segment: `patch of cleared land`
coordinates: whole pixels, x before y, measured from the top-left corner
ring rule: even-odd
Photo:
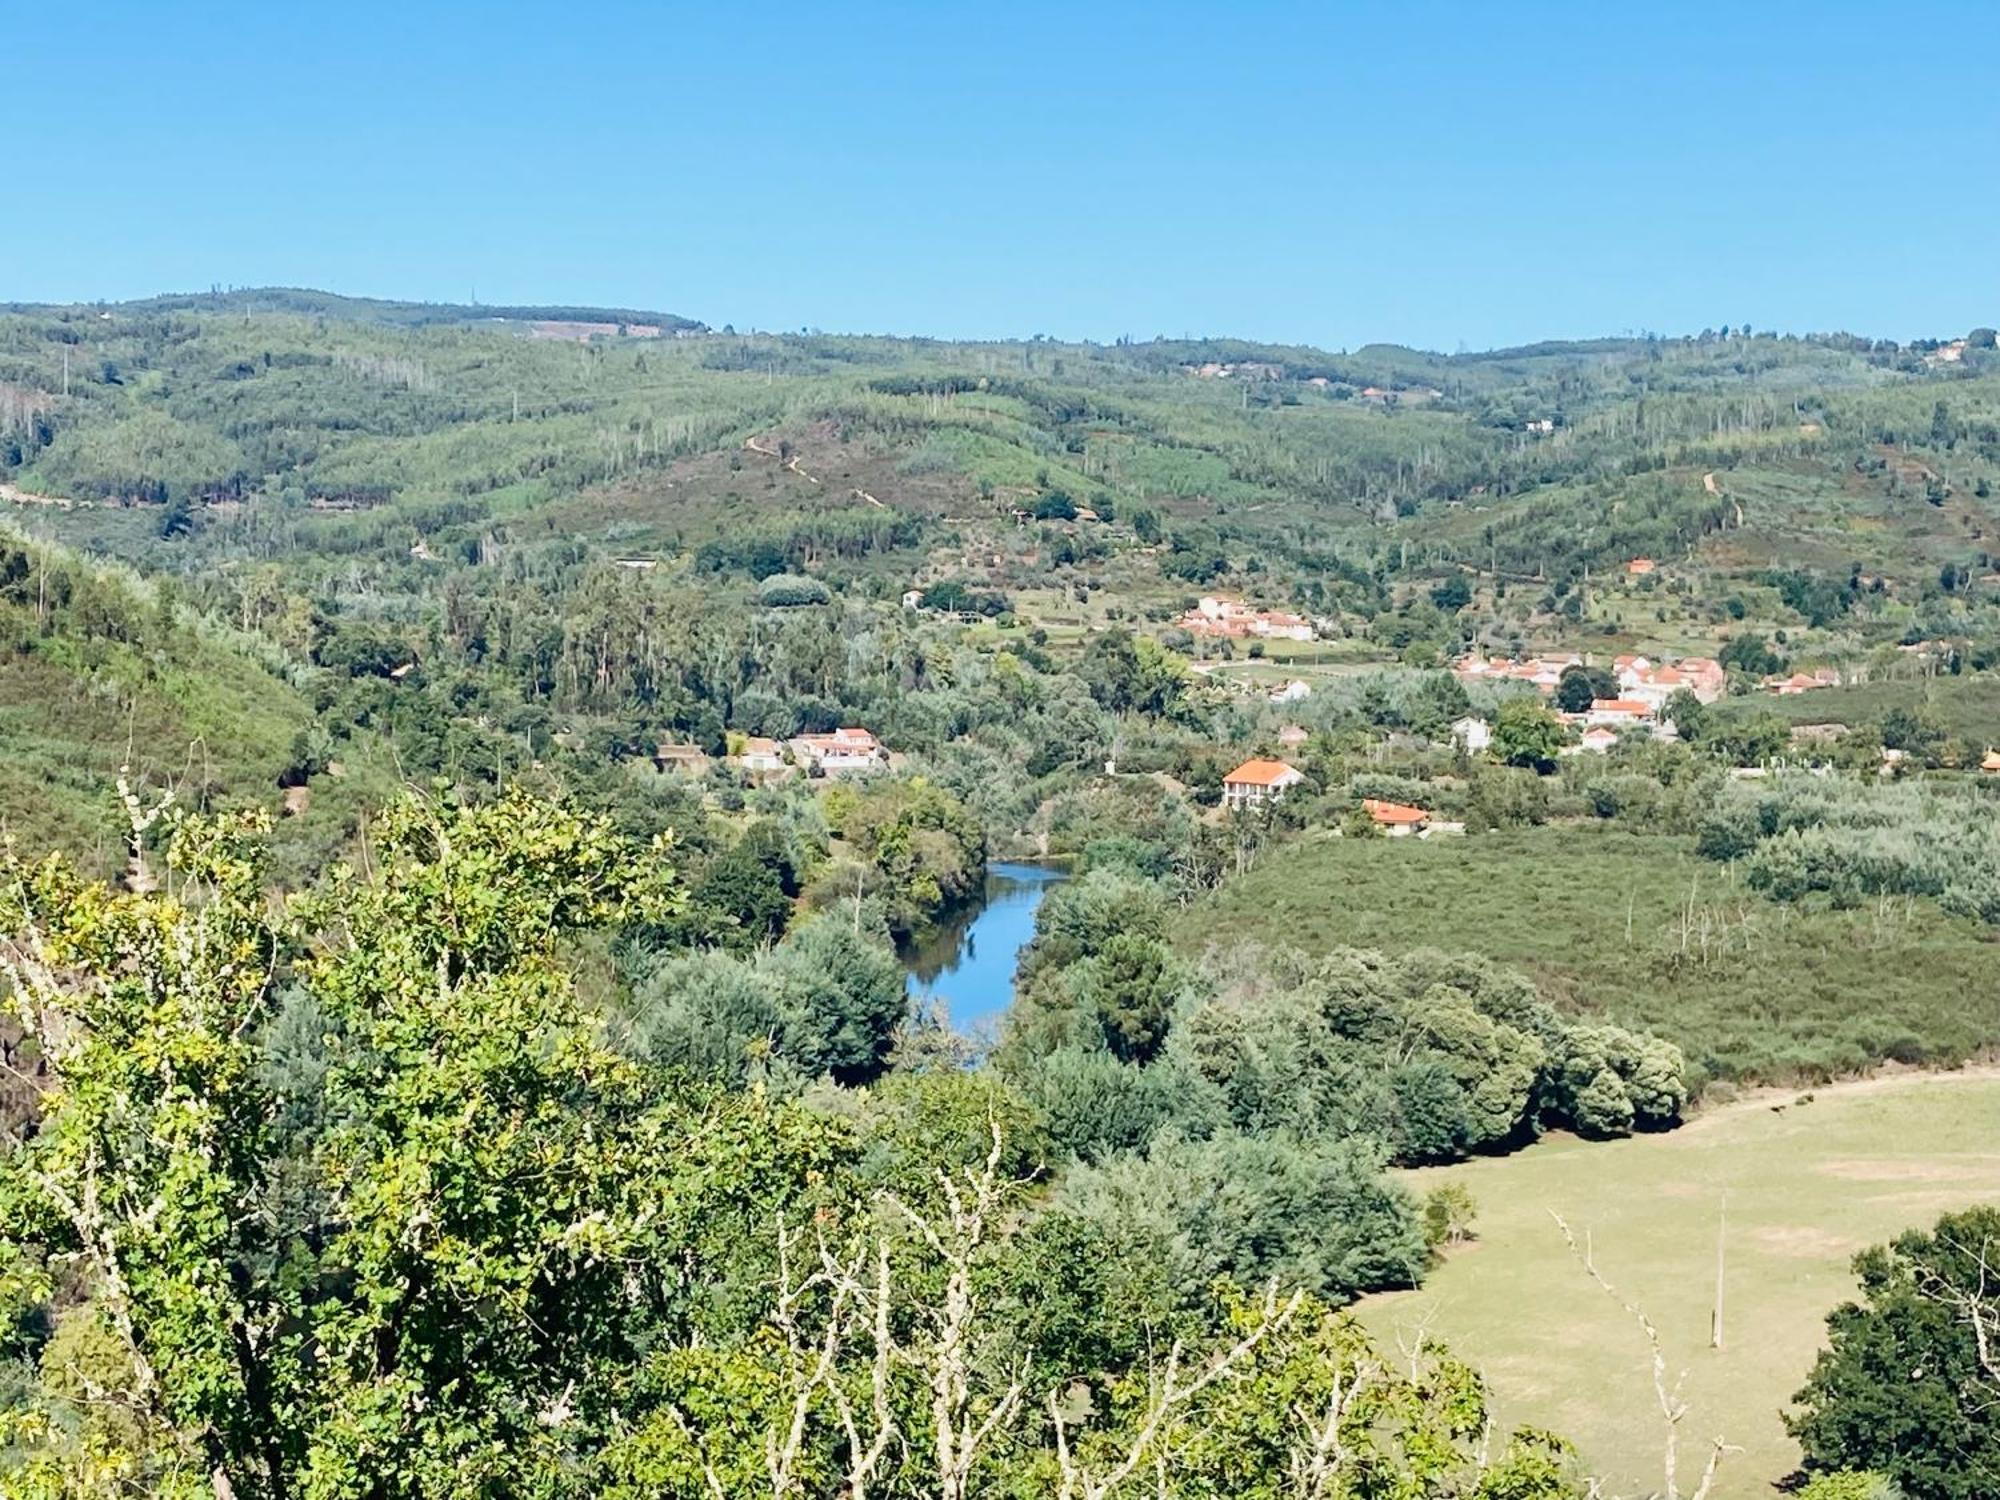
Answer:
[[[1595,1286],[1566,1249],[1551,1213],[1591,1239],[1599,1272],[1656,1321],[1673,1373],[1685,1370],[1682,1469],[1684,1492],[1717,1434],[1744,1450],[1726,1459],[1715,1500],[1765,1498],[1800,1459],[1779,1418],[1821,1346],[1826,1312],[1852,1293],[1852,1254],[1956,1207],[2000,1198],[2000,1075],[1984,1070],[1954,1075],[1903,1075],[1821,1088],[1807,1105],[1787,1091],[1704,1113],[1674,1133],[1599,1144],[1558,1136],[1517,1155],[1404,1174],[1420,1193],[1445,1180],[1464,1183],[1479,1204],[1478,1240],[1449,1258],[1420,1290],[1370,1298],[1356,1311],[1390,1349],[1422,1328],[1482,1369],[1493,1388],[1502,1425],[1542,1425],[1572,1437],[1611,1495],[1648,1494],[1660,1489],[1663,1436],[1644,1337],[1630,1315]],[[1709,1348],[1718,1219],[1727,1194],[1724,1349]]]

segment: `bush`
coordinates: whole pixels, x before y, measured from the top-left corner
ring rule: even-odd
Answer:
[[[831,593],[826,584],[816,579],[800,575],[774,574],[763,579],[757,587],[758,604],[771,608],[783,608],[822,605],[831,602]]]
[[[1100,1227],[1110,1240],[1163,1267],[1169,1284],[1191,1306],[1225,1276],[1254,1287],[1273,1279],[1343,1302],[1366,1290],[1413,1285],[1430,1256],[1416,1210],[1404,1190],[1386,1180],[1380,1149],[1367,1142],[1305,1143],[1230,1133],[1199,1141],[1170,1136],[1157,1139],[1146,1154],[1074,1169],[1057,1193],[1054,1207]]]

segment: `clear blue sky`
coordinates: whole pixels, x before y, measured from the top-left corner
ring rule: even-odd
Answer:
[[[1386,339],[1447,349],[1638,329],[1681,332],[1724,322],[1914,337],[2000,321],[2000,4],[1540,4],[868,5],[424,4],[94,3],[11,5],[0,38],[0,97],[10,141],[0,241],[0,299],[88,299],[272,282],[436,300],[599,302],[663,308],[720,325],[965,335],[1222,333],[1341,346]]]

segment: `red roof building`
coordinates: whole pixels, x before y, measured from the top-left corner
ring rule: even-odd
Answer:
[[[1223,777],[1223,803],[1230,807],[1254,805],[1279,799],[1290,789],[1305,780],[1303,773],[1281,761],[1254,757]]]

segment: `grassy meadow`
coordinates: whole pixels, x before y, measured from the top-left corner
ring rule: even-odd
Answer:
[[[1419,1192],[1449,1179],[1469,1188],[1479,1209],[1476,1241],[1451,1255],[1420,1290],[1368,1298],[1356,1310],[1388,1348],[1417,1334],[1443,1341],[1485,1371],[1504,1425],[1543,1425],[1570,1435],[1612,1495],[1648,1494],[1660,1489],[1664,1426],[1657,1412],[1646,1340],[1634,1320],[1568,1257],[1552,1212],[1590,1239],[1599,1273],[1655,1320],[1672,1373],[1685,1372],[1681,1468],[1685,1494],[1717,1434],[1743,1450],[1726,1458],[1714,1500],[1754,1500],[1797,1466],[1799,1453],[1782,1428],[1780,1410],[1803,1380],[1822,1341],[1824,1315],[1852,1291],[1852,1254],[1949,1209],[2000,1197],[2000,1157],[1992,1129],[2000,1114],[2000,1077],[1969,1075],[1906,1075],[1830,1087],[1807,1103],[1755,1098],[1703,1114],[1673,1133],[1598,1144],[1557,1137],[1515,1155],[1404,1174]],[[1726,1197],[1725,1347],[1709,1347],[1718,1222]]]
[[[1721,1078],[1812,1080],[1862,1069],[1879,1060],[1958,1062],[2000,1042],[2000,989],[1991,982],[1997,946],[1993,930],[1969,919],[1947,917],[1926,901],[1895,898],[1844,911],[1776,904],[1747,890],[1728,867],[1699,857],[1685,838],[1588,825],[1549,826],[1458,838],[1388,841],[1319,836],[1273,851],[1248,875],[1229,883],[1185,923],[1183,944],[1283,943],[1313,952],[1340,945],[1398,951],[1425,946],[1477,951],[1531,974],[1556,1004],[1654,1030],[1678,1042],[1703,1074]]]

